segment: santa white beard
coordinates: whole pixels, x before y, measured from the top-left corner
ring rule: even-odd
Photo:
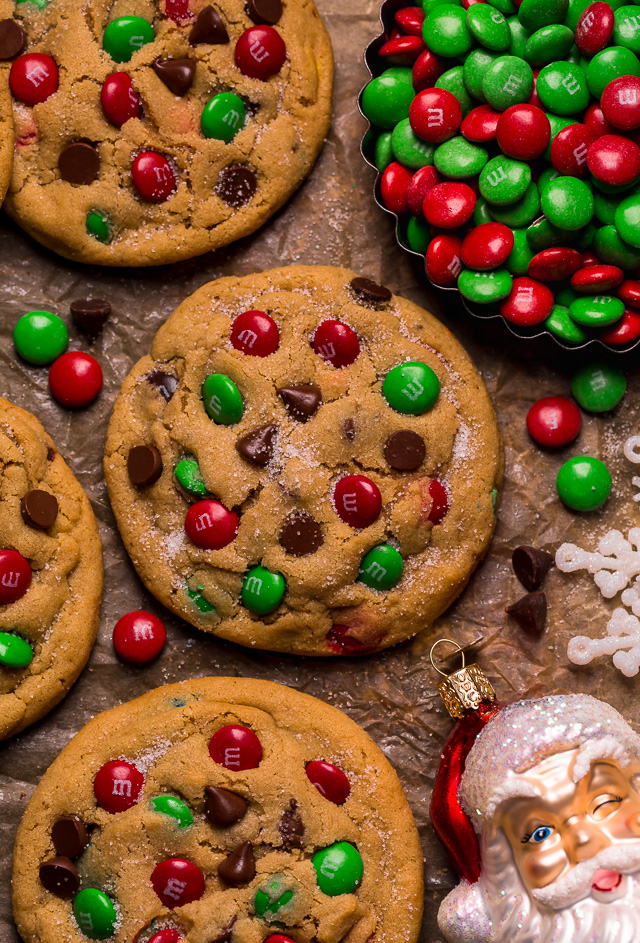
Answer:
[[[543,905],[531,899],[522,882],[507,839],[499,829],[482,847],[483,870],[480,879],[474,886],[464,881],[449,894],[441,906],[438,917],[439,928],[450,943],[640,943],[640,842],[611,848],[580,865],[573,879],[561,879],[542,891]],[[591,884],[593,875],[600,867],[626,874],[624,895],[604,903],[590,894],[577,900]]]

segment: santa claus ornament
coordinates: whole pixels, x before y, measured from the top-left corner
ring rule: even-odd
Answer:
[[[441,682],[438,688],[451,715],[459,720],[444,749],[433,792],[431,812],[435,830],[461,877],[460,884],[444,899],[438,914],[438,925],[448,943],[640,943],[640,738],[613,707],[588,695],[568,694],[498,706],[492,687],[477,665],[467,667],[463,667]]]

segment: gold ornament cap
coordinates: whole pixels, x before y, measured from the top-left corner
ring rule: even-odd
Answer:
[[[445,679],[438,684],[438,690],[451,717],[459,720],[468,709],[476,710],[483,701],[496,701],[495,691],[484,673],[477,664],[465,665],[465,656],[462,647],[452,640],[444,638],[435,642],[430,651],[430,660],[433,667]],[[462,668],[448,675],[435,664],[433,654],[437,646],[445,642],[454,645],[462,657]]]

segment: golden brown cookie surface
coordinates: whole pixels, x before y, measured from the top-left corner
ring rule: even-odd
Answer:
[[[115,404],[107,439],[105,473],[116,520],[128,551],[144,583],[164,604],[197,627],[248,646],[304,654],[361,653],[394,644],[426,627],[452,602],[487,549],[495,523],[494,505],[502,477],[502,453],[496,419],[482,380],[453,336],[428,313],[402,298],[353,291],[354,273],[341,269],[302,266],[209,283],[184,302],[157,333],[151,353],[132,369]],[[434,403],[410,414],[391,408],[382,385],[407,362],[418,362],[441,389]],[[358,345],[356,359],[339,368],[322,358],[331,354],[331,325],[336,319],[347,329],[347,345]],[[378,501],[378,512],[362,526],[348,514],[362,487]],[[244,312],[257,309],[268,316],[266,337],[253,342]],[[228,425],[215,420],[216,397],[229,406]],[[250,345],[264,343],[271,354],[256,357]]]
[[[71,0],[52,0],[41,9],[34,3],[9,5],[27,33],[26,54],[52,57],[45,69],[57,69],[58,89],[33,105],[14,95],[17,148],[7,210],[33,237],[60,254],[73,260],[109,265],[154,265],[197,256],[247,235],[264,223],[292,194],[312,168],[330,124],[333,65],[328,34],[311,0],[291,0],[269,5],[273,26],[259,15],[265,0],[245,5],[245,0],[189,0],[92,0],[84,5]],[[237,46],[259,71],[269,62],[270,39],[287,58],[274,74],[263,78],[244,73],[236,63]],[[106,31],[126,19],[137,18],[126,32],[104,48]],[[135,49],[128,59],[116,58],[128,35]],[[216,99],[205,133],[225,136],[205,136],[203,117]],[[41,62],[27,67],[38,81]]]
[[[13,735],[38,719],[63,698],[84,667],[96,637],[103,583],[102,550],[95,519],[86,495],[37,419],[26,411],[0,398],[0,601],[0,660],[0,739]]]
[[[12,170],[14,139],[12,105],[7,80],[7,72],[0,71],[0,205],[2,204],[8,189]]]
[[[382,943],[415,943],[422,915],[422,855],[415,825],[395,772],[368,736],[344,714],[321,701],[274,683],[247,679],[203,678],[160,688],[96,717],[70,742],[44,776],[29,803],[16,839],[13,880],[14,916],[25,943],[78,943],[86,939],[76,923],[98,925],[87,889],[100,893],[116,928],[99,938],[121,943],[147,943],[162,928],[184,943],[210,943],[222,935],[229,943],[260,943],[274,933],[291,934],[298,943],[364,943],[372,937]],[[51,888],[52,867],[39,868],[57,854],[67,856],[61,864],[70,895],[63,897],[44,887],[40,875]],[[174,872],[176,857],[189,865]],[[234,869],[232,855],[244,859]]]

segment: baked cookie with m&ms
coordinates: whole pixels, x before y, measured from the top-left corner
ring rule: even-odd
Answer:
[[[395,772],[369,736],[340,711],[315,698],[272,682],[240,678],[202,678],[161,687],[96,717],[75,736],[44,775],[31,798],[18,831],[14,852],[13,905],[18,930],[26,943],[86,943],[86,939],[128,943],[315,943],[369,943],[415,943],[419,935],[423,904],[423,858],[415,823]]]
[[[462,347],[431,314],[376,284],[342,268],[299,266],[238,278],[223,278],[202,287],[174,312],[156,335],[151,352],[133,367],[115,403],[106,442],[105,475],[119,531],[142,581],[164,605],[200,629],[250,647],[312,655],[363,654],[395,644],[428,626],[459,594],[490,544],[503,465],[499,429],[486,389]]]
[[[8,78],[14,105],[16,152],[6,210],[32,237],[66,258],[86,263],[119,266],[148,266],[191,258],[226,245],[255,231],[291,196],[309,172],[321,148],[330,124],[333,63],[329,37],[312,0],[90,0],[36,0],[32,3],[0,1],[0,16],[25,34],[24,46],[12,59]]]
[[[0,206],[2,203],[8,190],[11,174],[13,161],[14,139],[13,116],[12,105],[6,75],[0,67]],[[2,25],[0,21],[0,64],[2,60],[3,49],[2,44]]]
[[[44,715],[64,697],[87,662],[96,637],[103,586],[102,550],[96,522],[87,496],[38,420],[32,414],[0,398],[0,739],[14,735]]]

